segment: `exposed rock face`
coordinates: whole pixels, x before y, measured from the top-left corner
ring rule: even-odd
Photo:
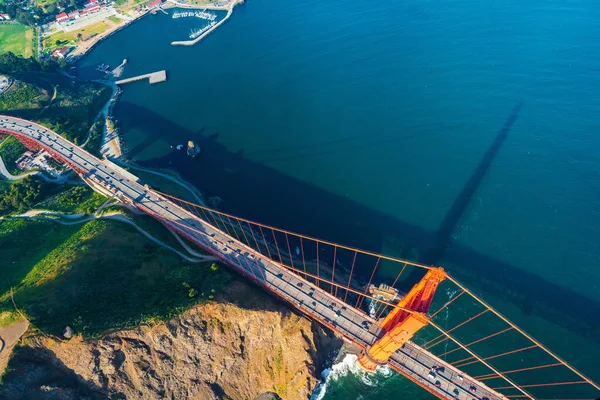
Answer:
[[[244,299],[244,306],[222,301],[198,306],[165,323],[112,333],[99,340],[84,341],[79,337],[59,343],[53,339],[38,337],[16,353],[10,365],[12,369],[5,377],[0,390],[0,398],[90,398],[165,399],[254,399],[261,394],[271,392],[285,399],[308,399],[317,383],[321,365],[317,354],[325,355],[341,343],[338,339],[329,337],[311,321],[292,312],[282,304],[241,284],[231,289],[238,294],[237,298]]]

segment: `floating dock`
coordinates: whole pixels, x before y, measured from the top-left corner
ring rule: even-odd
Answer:
[[[119,85],[141,80],[148,78],[150,84],[152,84],[166,81],[167,79],[166,70],[161,70],[163,71],[159,71],[138,76],[124,79],[115,82]]]

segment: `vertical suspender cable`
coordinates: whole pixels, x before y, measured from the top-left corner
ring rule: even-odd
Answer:
[[[368,291],[373,278],[376,271],[379,265],[381,258],[382,257],[378,257],[375,265],[372,271],[372,273],[365,289],[365,296]],[[355,308],[360,308],[358,307],[362,306],[362,302],[363,302],[365,297],[363,296],[359,298],[359,300],[356,305]],[[359,303],[360,300],[360,305]]]
[[[351,280],[357,256],[357,250],[356,252],[355,250],[353,259],[350,273],[347,285],[348,289],[350,286]],[[344,302],[346,302],[346,299],[348,294],[348,290],[347,289],[344,298]]]

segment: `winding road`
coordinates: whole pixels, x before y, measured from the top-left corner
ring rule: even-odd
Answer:
[[[60,213],[49,210],[30,210],[25,213],[8,217],[0,217],[0,220],[10,218],[20,218],[41,219],[58,223],[64,225],[75,225],[89,222],[96,219],[115,220],[125,223],[133,227],[148,239],[161,246],[173,252],[190,263],[203,263],[217,260],[217,257],[203,255],[193,250],[187,246],[175,232],[170,231],[182,245],[187,252],[195,258],[190,257],[161,240],[156,238],[146,231],[138,226],[136,223],[126,216],[118,212],[111,212],[101,215],[88,215],[84,213],[68,214]],[[61,220],[60,218],[66,219],[70,221]]]

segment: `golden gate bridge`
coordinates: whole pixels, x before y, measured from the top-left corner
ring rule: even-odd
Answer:
[[[298,234],[241,218],[160,192],[145,185],[134,176],[108,161],[99,159],[41,125],[17,118],[0,116],[0,133],[14,136],[31,150],[45,149],[52,157],[67,164],[95,190],[141,210],[219,259],[266,290],[282,299],[302,313],[335,331],[362,350],[358,363],[365,371],[373,371],[386,364],[439,398],[482,399],[590,399],[600,397],[600,386],[497,311],[472,291],[441,268],[412,262]],[[394,271],[395,279],[382,283],[376,273],[383,268]],[[408,273],[420,273],[420,280],[412,286],[405,278]]]

